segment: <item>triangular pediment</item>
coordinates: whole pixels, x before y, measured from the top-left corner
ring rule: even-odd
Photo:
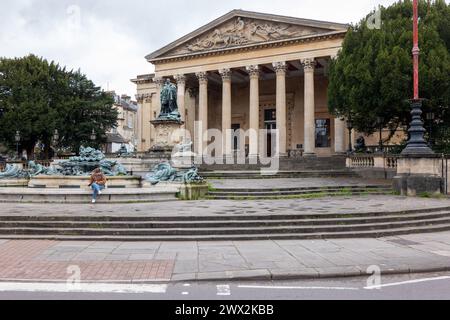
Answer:
[[[225,50],[242,47],[272,42],[283,41],[291,39],[296,39],[335,32],[347,31],[347,25],[327,22],[256,13],[239,10],[235,10],[222,17],[153,53],[146,57],[148,60],[169,58],[184,55],[192,55],[215,51]]]

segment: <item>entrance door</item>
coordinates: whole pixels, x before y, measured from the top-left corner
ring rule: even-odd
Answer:
[[[267,157],[271,157],[276,154],[275,153],[277,140],[276,142],[276,109],[268,109],[263,113],[265,114],[264,119],[264,124],[265,128],[267,131],[267,136],[266,145]]]
[[[238,133],[241,127],[240,124],[232,124],[233,136],[233,151],[239,151],[240,145],[240,138]]]

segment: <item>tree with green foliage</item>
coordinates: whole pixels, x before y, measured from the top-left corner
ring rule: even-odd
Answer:
[[[105,142],[105,133],[117,124],[117,112],[113,107],[113,98],[96,86],[79,71],[68,71],[57,64],[38,57],[33,54],[25,57],[12,59],[0,58],[0,139],[6,145],[12,146],[15,142],[14,138],[16,131],[20,131],[21,138],[20,150],[26,150],[29,158],[34,158],[33,150],[39,141],[43,144],[47,156],[52,145],[52,138],[56,129],[60,135],[59,146],[77,152],[82,144],[98,147]],[[95,142],[90,139],[93,129],[96,135]]]
[[[328,89],[329,109],[332,114],[342,118],[351,118],[356,130],[368,134],[373,134],[380,126],[378,119],[383,119],[383,126],[389,128],[392,134],[400,128],[406,128],[410,120],[410,105],[408,101],[413,96],[412,33],[412,18],[413,14],[412,1],[407,0],[398,2],[386,8],[380,6],[382,24],[380,29],[370,28],[368,22],[374,11],[356,25],[350,27],[344,41],[342,49],[335,60],[330,63],[330,81]],[[442,0],[432,1],[428,7],[428,1],[420,0],[419,4],[420,20],[419,28],[421,53],[419,70],[420,74],[420,87],[421,97],[426,99],[424,112],[434,112],[437,119],[433,132],[437,134],[433,139],[439,144],[438,133],[441,127],[450,127],[450,6]]]

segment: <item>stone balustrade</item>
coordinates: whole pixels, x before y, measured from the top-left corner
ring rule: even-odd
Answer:
[[[360,156],[352,156],[348,158],[347,159],[347,167],[352,168],[369,168],[374,167],[375,164],[374,157],[370,155],[362,155]]]
[[[385,155],[385,167],[390,169],[394,169],[397,168],[398,164],[398,156],[391,156],[387,155],[386,157]]]
[[[390,155],[385,154],[381,155],[353,155],[347,158],[347,168],[368,168],[389,169],[396,169],[397,165],[398,155]]]

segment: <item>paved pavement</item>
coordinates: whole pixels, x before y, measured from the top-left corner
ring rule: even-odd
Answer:
[[[379,196],[372,195],[368,196],[331,197],[316,199],[255,200],[238,201],[226,200],[181,201],[133,204],[66,204],[61,205],[49,204],[30,204],[2,203],[0,207],[0,216],[121,216],[194,216],[208,216],[232,214],[262,215],[266,214],[273,215],[278,213],[283,214],[295,214],[304,213],[313,214],[334,213],[345,214],[375,212],[390,212],[395,211],[450,207],[450,201],[445,199],[410,198],[397,196]]]
[[[128,282],[222,280],[271,280],[304,279],[368,275],[368,267],[379,269],[382,274],[450,271],[450,232],[430,234],[412,235],[375,239],[366,239],[271,241],[184,242],[89,242],[25,241],[0,241],[0,280],[5,281],[27,280],[32,281],[66,281],[79,274],[81,281],[101,281]]]

